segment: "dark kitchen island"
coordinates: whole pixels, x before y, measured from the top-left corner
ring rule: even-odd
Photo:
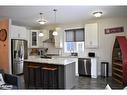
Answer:
[[[74,87],[75,85],[75,61],[71,60],[73,59],[65,58],[54,58],[50,59],[40,58],[28,58],[28,59],[24,61],[24,74],[25,88],[28,89],[70,89]]]

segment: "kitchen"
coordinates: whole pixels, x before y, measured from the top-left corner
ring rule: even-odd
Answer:
[[[29,26],[25,25],[27,24],[22,25],[14,20],[13,21],[13,17],[8,20],[7,20],[9,27],[8,40],[9,56],[6,56],[10,58],[9,59],[7,66],[2,67],[7,73],[14,74],[20,74],[24,73],[23,70],[24,63],[31,62],[31,60],[36,63],[36,60],[41,60],[42,63],[45,63],[45,61],[53,63],[54,61],[59,60],[59,65],[61,59],[61,64],[63,63],[62,62],[67,60],[67,61],[71,62],[71,64],[75,63],[74,69],[73,73],[71,77],[83,75],[90,75],[92,79],[97,79],[101,74],[101,62],[108,62],[109,64],[109,73],[108,71],[109,76],[112,76],[112,69],[111,64],[112,66],[111,57],[112,49],[115,37],[118,36],[126,36],[126,32],[124,32],[108,35],[107,36],[104,32],[105,27],[106,28],[124,26],[124,30],[126,30],[126,23],[125,18],[127,17],[115,17],[111,18],[106,18],[104,14],[102,16],[102,18],[96,18],[89,14],[86,15],[92,19],[90,20],[83,21],[81,18],[79,22],[78,21],[70,23],[64,24],[58,24],[61,22],[54,22],[54,17],[55,17],[54,13],[55,11],[56,13],[56,17],[55,19],[56,21],[63,17],[60,13],[65,12],[66,15],[71,9],[66,12],[66,11],[59,10],[58,6],[57,11],[57,13],[52,6],[52,8],[52,10],[49,10],[51,8],[49,5],[48,9],[52,15],[48,17],[53,19],[51,25],[41,25],[37,23],[39,22],[34,21],[34,24],[29,23]],[[28,56],[22,64],[20,72],[13,73],[12,62],[13,58],[11,55],[14,48],[13,48],[11,43],[12,39],[19,40],[25,40],[27,41],[27,45],[22,45],[29,48],[25,49],[24,49]],[[100,8],[105,10],[108,9],[112,9],[111,5],[110,7],[93,6],[95,7],[89,7],[88,11],[93,10]],[[83,9],[87,6],[81,7],[72,7],[72,8],[77,9],[77,13],[79,10],[83,11]],[[85,67],[84,65],[79,66],[79,58],[81,59],[80,61],[84,60],[82,61],[86,63]],[[9,10],[9,6],[8,8],[4,7],[3,10],[1,5],[0,10],[0,11],[8,10]],[[52,35],[54,31],[55,28],[57,32],[57,35]],[[10,7],[11,10],[18,9],[17,7]],[[26,8],[26,13],[30,11],[28,7],[23,8]],[[40,18],[39,10],[37,14],[37,12],[35,12],[39,18]],[[45,7],[41,8],[42,7],[36,7],[40,10],[41,9],[45,9]],[[64,9],[69,8],[69,6],[65,7],[60,7]],[[29,7],[34,11],[34,7]],[[76,13],[72,12],[73,16]],[[43,36],[40,36],[41,33],[43,33]],[[20,58],[21,57],[20,53],[18,57]],[[20,51],[23,49],[21,48],[18,50]],[[84,66],[83,70],[80,68]],[[69,89],[73,88],[72,85]],[[20,12],[25,12],[21,10],[20,10]],[[118,7],[112,7],[115,8],[120,8]],[[123,10],[122,7],[119,9]],[[23,7],[18,7],[20,8],[22,9]],[[86,69],[84,71],[84,68],[88,68]],[[69,19],[73,20],[71,18],[71,17]],[[77,18],[79,17],[75,17],[75,19]],[[74,83],[72,83],[73,85],[74,87]],[[42,14],[45,15],[46,13]],[[103,18],[104,15],[105,18]],[[18,18],[18,13],[17,16]]]

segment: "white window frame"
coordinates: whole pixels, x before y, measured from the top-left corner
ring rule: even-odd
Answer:
[[[68,50],[67,49],[67,43],[69,42],[64,42],[64,52],[67,53],[71,53],[75,52],[79,53],[84,52],[84,41],[80,42],[74,42],[76,46],[75,45],[76,49],[75,47],[76,50],[70,50],[72,49]],[[80,50],[79,44],[80,45],[81,44],[82,45]]]

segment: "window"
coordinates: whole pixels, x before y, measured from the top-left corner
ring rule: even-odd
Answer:
[[[37,44],[37,32],[32,32],[32,46],[36,46]]]
[[[65,30],[66,34],[66,42],[63,44],[65,44],[64,47],[65,45],[64,51],[68,53],[73,52],[83,52],[84,50],[84,30],[82,27],[81,29],[77,29]]]
[[[66,41],[69,42],[73,42],[74,40],[74,32],[70,30],[66,32]]]

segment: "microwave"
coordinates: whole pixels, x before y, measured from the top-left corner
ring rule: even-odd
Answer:
[[[93,52],[89,52],[88,55],[88,57],[95,57],[95,53]]]

